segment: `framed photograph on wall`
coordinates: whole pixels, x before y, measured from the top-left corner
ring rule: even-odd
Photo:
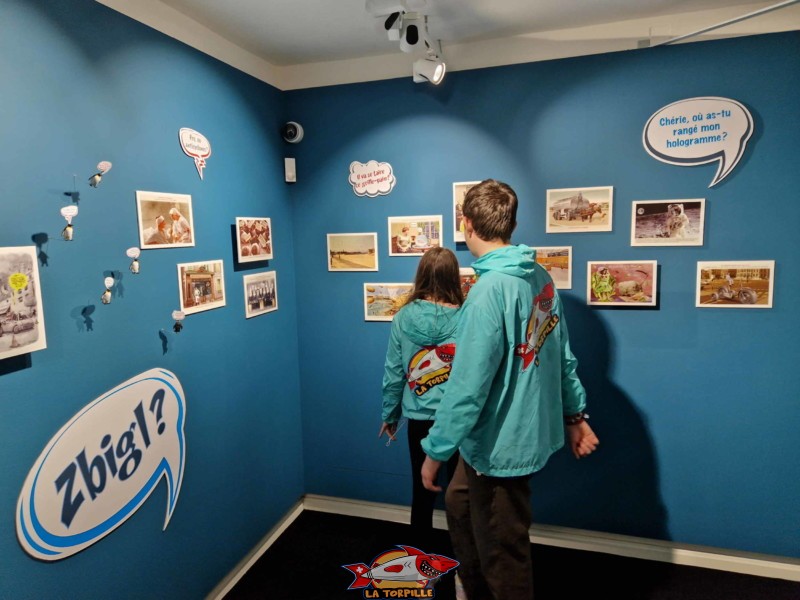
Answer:
[[[649,307],[656,306],[657,290],[657,261],[588,261],[587,266],[587,304],[596,306],[619,307]]]
[[[237,251],[237,258],[239,263],[269,260],[273,258],[273,248],[271,230],[271,219],[264,217],[236,217]]]
[[[243,276],[244,289],[245,313],[246,318],[250,318],[278,310],[278,305],[276,275],[276,271],[267,271],[269,272],[257,273]]]
[[[210,260],[212,261],[177,264],[180,302],[181,311],[187,315],[225,306],[226,302],[225,295],[223,260]]]
[[[703,308],[772,308],[775,267],[775,260],[764,261],[727,261],[723,262],[707,261],[699,261],[697,266],[696,306]]]
[[[195,247],[195,238],[191,195],[141,191],[136,191],[136,197],[141,249],[154,249],[188,247]]]
[[[703,246],[705,210],[705,199],[633,201],[631,219],[631,246]]]
[[[481,181],[473,181],[471,182],[457,182],[453,183],[453,204],[454,226],[454,242],[465,242],[462,207],[466,193],[475,185]]]
[[[328,266],[328,271],[378,271],[378,261],[377,232],[369,233],[355,233],[327,234]]]
[[[363,296],[365,321],[391,321],[395,315],[405,303],[408,295],[413,288],[413,284],[409,283],[364,283],[364,298]]]
[[[552,247],[534,247],[536,254],[536,262],[545,268],[552,278],[557,289],[572,289],[572,246],[554,246]]]
[[[554,233],[612,232],[613,202],[613,187],[589,187],[582,188],[548,189],[546,203],[546,233]]]
[[[477,282],[478,277],[473,267],[459,267],[461,287],[464,299],[466,299],[470,290]]]
[[[46,348],[46,341],[41,289],[39,278],[36,246],[25,246],[21,247],[0,247],[0,360]]]
[[[442,215],[432,216],[388,217],[389,241],[389,256],[421,256],[428,250],[442,245]]]

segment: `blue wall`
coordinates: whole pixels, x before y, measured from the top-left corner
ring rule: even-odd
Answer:
[[[376,437],[380,422],[380,384],[389,324],[363,321],[362,283],[411,281],[418,260],[387,255],[387,216],[443,214],[445,229],[452,232],[451,183],[493,177],[510,183],[522,198],[514,240],[532,245],[573,245],[574,252],[573,289],[563,294],[582,377],[589,391],[592,422],[601,437],[601,451],[579,464],[562,451],[534,481],[534,521],[798,557],[797,532],[800,525],[800,480],[793,450],[800,421],[797,360],[800,329],[793,305],[800,291],[797,263],[798,177],[800,34],[794,33],[703,43],[448,74],[442,86],[413,85],[412,78],[289,92],[290,117],[304,124],[307,137],[297,149],[299,182],[293,190],[298,287],[299,345],[307,492],[406,504],[410,499],[409,466],[404,442],[387,448]],[[747,105],[755,118],[755,134],[740,165],[723,183],[707,190],[717,165],[681,169],[655,161],[642,149],[642,128],[652,113],[675,100],[704,95],[730,97]],[[772,310],[695,309],[694,295],[697,260],[776,260],[775,304]],[[703,248],[633,248],[629,246],[631,201],[707,197],[706,236]],[[586,260],[656,259],[660,267],[660,296],[658,310],[600,310],[585,306]],[[545,235],[545,189],[578,186],[615,186],[614,230],[610,233]],[[329,273],[326,269],[326,232],[378,232],[380,273]],[[398,181],[392,194],[374,199],[356,197],[347,183],[349,162],[374,160],[391,163]],[[448,241],[464,265],[472,262],[466,248]]]
[[[289,196],[283,178],[283,145],[277,133],[286,116],[285,96],[277,90],[92,1],[5,1],[0,9],[0,141],[0,246],[33,245],[32,235],[48,233],[47,266],[40,266],[48,349],[0,362],[0,598],[198,598],[210,591],[304,492],[296,339],[295,270]],[[163,484],[128,522],[96,545],[64,561],[47,565],[29,558],[16,543],[13,514],[24,478],[50,437],[79,409],[120,382],[153,367],[165,367],[180,377],[187,399],[187,459],[181,495],[169,527],[162,532],[167,493]],[[125,249],[138,244],[135,189],[192,194],[197,247],[143,251],[140,276],[130,275]],[[173,334],[171,312],[179,307],[176,262],[224,260],[227,307],[188,316],[182,334]],[[233,256],[231,227],[236,216],[271,216],[275,259],[238,271]],[[268,269],[278,271],[279,311],[249,320],[244,319],[242,274]],[[211,139],[213,152],[201,182],[192,161],[179,148],[178,129],[191,126]],[[72,190],[76,173],[80,213],[75,219],[75,242],[62,242],[60,208],[71,201],[63,192]],[[122,272],[111,305],[100,305],[105,270]],[[98,189],[88,188],[87,179],[100,159],[115,164]],[[92,306],[93,331],[88,331],[80,312]],[[165,328],[166,354],[158,334]]]

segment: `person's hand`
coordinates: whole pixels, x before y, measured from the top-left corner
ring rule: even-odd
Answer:
[[[385,432],[391,441],[396,441],[395,434],[397,430],[397,423],[391,423],[383,422],[378,435],[379,438],[383,436]]]
[[[577,424],[565,426],[567,433],[570,447],[574,455],[577,459],[587,456],[597,449],[599,442],[597,437],[587,422],[585,420]]]
[[[421,470],[422,481],[425,488],[430,491],[438,492],[443,491],[441,487],[436,485],[437,478],[441,463],[426,456],[426,457]]]

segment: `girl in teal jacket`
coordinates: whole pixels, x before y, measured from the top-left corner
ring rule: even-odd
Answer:
[[[413,480],[412,495],[411,526],[422,532],[430,530],[436,493],[423,489],[420,472],[425,456],[419,443],[433,426],[436,411],[446,388],[455,351],[455,337],[460,307],[463,303],[457,259],[451,250],[434,247],[421,258],[416,275],[413,289],[406,304],[393,318],[383,381],[383,395],[382,424],[378,437],[385,433],[393,440],[401,414],[408,419],[408,438]],[[452,477],[458,458],[456,453],[448,462],[448,477]]]

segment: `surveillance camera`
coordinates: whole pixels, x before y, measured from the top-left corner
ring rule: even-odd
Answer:
[[[285,141],[294,144],[298,143],[303,139],[304,133],[303,127],[298,122],[288,121],[281,129],[281,135]]]

